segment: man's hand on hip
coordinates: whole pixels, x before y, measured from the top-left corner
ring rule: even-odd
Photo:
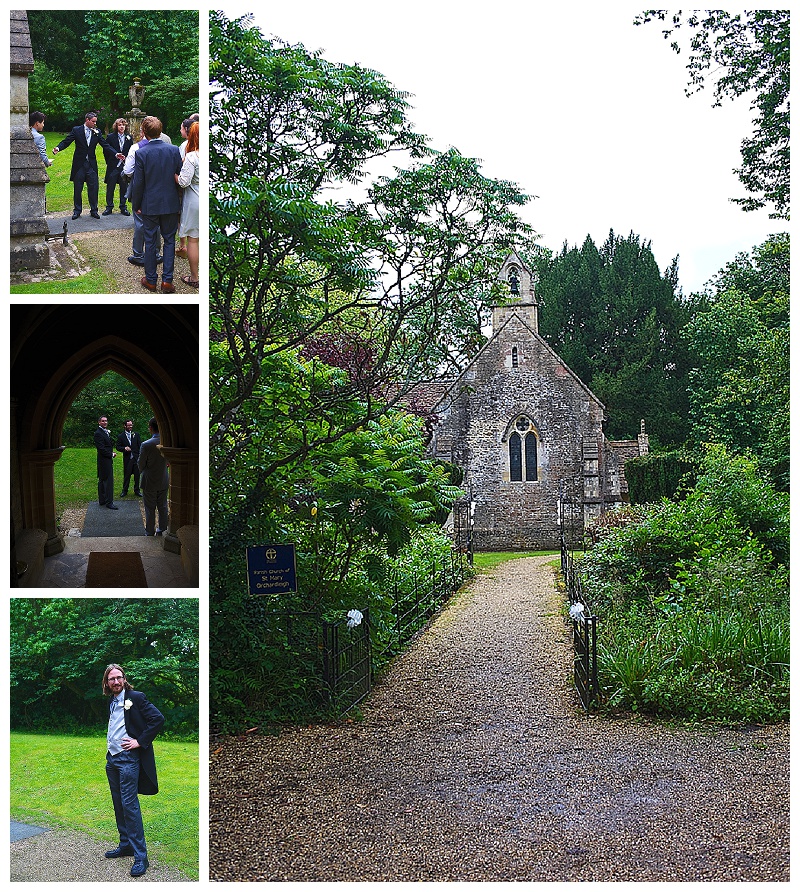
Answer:
[[[127,751],[139,748],[139,744],[137,740],[126,736],[122,738],[121,745],[122,749]]]

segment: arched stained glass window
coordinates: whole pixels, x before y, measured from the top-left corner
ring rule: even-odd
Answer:
[[[538,480],[538,438],[534,427],[530,419],[526,415],[521,415],[514,421],[514,429],[508,440],[509,456],[509,478],[511,482],[532,481]]]
[[[538,468],[537,451],[538,441],[534,432],[530,431],[525,438],[525,481],[534,481],[538,479]]]
[[[509,440],[510,477],[511,481],[522,481],[522,441],[520,435],[514,431]]]

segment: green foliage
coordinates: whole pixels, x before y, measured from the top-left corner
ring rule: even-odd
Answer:
[[[107,127],[131,108],[127,90],[136,76],[146,88],[144,112],[161,118],[166,132],[177,134],[182,120],[199,109],[199,13],[195,10],[173,10],[99,10],[80,12],[28,11],[34,53],[35,67],[31,82],[31,108],[41,110],[48,118],[46,126],[65,129],[83,119],[84,113],[90,109],[98,111],[100,125]]]
[[[37,60],[28,81],[30,111],[42,111],[46,117],[45,124],[48,130],[55,128],[62,130],[68,128],[72,117],[73,94],[76,87],[72,82],[66,81],[62,72],[42,61]],[[55,144],[64,136],[60,134]],[[51,146],[47,147],[50,155]]]
[[[314,389],[315,413],[327,420],[322,438],[290,439],[292,445],[251,471],[258,494],[284,462],[300,461],[335,438],[337,432],[377,417],[452,352],[479,347],[479,321],[486,302],[483,285],[499,267],[513,237],[528,232],[513,210],[527,200],[514,185],[482,177],[476,163],[453,150],[434,155],[407,122],[407,98],[375,71],[327,62],[317,53],[263,38],[247,19],[232,21],[212,12],[210,31],[212,144],[210,148],[212,237],[210,302],[212,326],[224,357],[213,363],[224,372],[219,384],[212,377],[211,450],[222,452],[220,468],[248,446],[246,410],[265,373],[282,352],[322,340],[344,344],[361,341],[365,361],[358,368],[319,352],[318,343],[310,352],[346,372],[332,387]],[[363,183],[370,160],[392,152],[429,160],[373,184],[365,201],[332,202],[333,188]],[[246,499],[225,525],[235,527],[254,511],[257,500]],[[464,338],[457,320],[471,318],[472,334]],[[294,412],[295,424],[305,417]]]
[[[628,483],[630,501],[633,505],[659,501],[663,498],[671,499],[694,485],[696,479],[698,464],[697,459],[685,450],[676,450],[662,453],[651,453],[625,462],[625,476]]]
[[[299,595],[276,598],[248,597],[245,582],[228,588],[211,604],[209,625],[212,644],[210,676],[211,726],[231,733],[255,725],[305,721],[332,716],[332,709],[322,677],[321,636],[322,620],[341,621],[347,609],[370,609],[373,668],[376,673],[400,648],[392,606],[393,598],[418,600],[420,589],[428,599],[422,606],[431,611],[442,594],[441,590],[434,596],[430,580],[451,565],[451,541],[432,526],[418,530],[413,537],[393,558],[376,550],[353,561],[345,584],[329,592],[329,598],[311,609],[301,582]],[[298,550],[298,575],[304,578],[315,573],[313,555]],[[230,562],[230,573],[239,575],[244,555]]]
[[[92,737],[63,735],[51,733],[39,735],[12,732],[10,736],[10,808],[12,819],[56,829],[61,828],[82,832],[97,840],[99,851],[115,838],[114,819],[108,784],[104,769],[105,732]],[[200,761],[198,744],[164,739],[160,734],[155,743],[159,781],[162,792],[158,795],[141,797],[140,801],[151,857],[180,870],[193,880],[199,879],[199,789]]]
[[[114,662],[122,664],[133,687],[141,688],[166,717],[164,736],[195,736],[198,732],[199,615],[197,599],[113,599],[13,598],[10,605],[11,728],[79,731],[102,727],[107,717],[107,699],[102,692],[102,676],[107,664]]]
[[[93,443],[93,435],[98,426],[98,419],[102,413],[108,417],[109,429],[114,439],[123,429],[125,420],[129,418],[134,422],[134,431],[139,432],[143,440],[149,437],[147,425],[153,414],[152,409],[137,388],[129,381],[115,372],[110,371],[101,375],[88,384],[75,398],[65,421],[62,436],[62,445],[82,447]]]
[[[539,274],[540,332],[571,369],[591,388],[609,409],[608,433],[612,438],[629,439],[639,432],[641,419],[646,419],[647,429],[654,441],[666,445],[677,445],[685,441],[687,406],[686,389],[687,357],[680,333],[688,318],[688,311],[677,295],[677,261],[661,275],[649,244],[632,233],[625,240],[612,232],[600,250],[588,235],[581,248],[564,246],[560,254],[551,256],[539,251],[533,262]]]
[[[481,323],[493,297],[488,288],[515,238],[529,239],[516,210],[528,200],[512,183],[484,178],[476,161],[451,150],[435,153],[409,123],[407,97],[377,72],[354,65],[340,65],[277,39],[265,39],[248,18],[231,21],[215,11],[210,18],[211,128],[210,385],[212,703],[220,724],[298,714],[321,706],[318,636],[320,618],[369,605],[377,646],[387,647],[392,628],[386,582],[398,561],[420,574],[448,544],[437,528],[460,493],[454,469],[425,458],[426,423],[401,407],[414,385],[443,365],[459,365],[482,345]],[[245,546],[265,542],[293,542],[297,547],[299,597],[255,604],[246,597]],[[394,152],[404,165],[395,175],[369,182],[370,162]],[[337,201],[337,189],[354,197]]]
[[[601,619],[598,647],[601,685],[608,705],[657,714],[735,722],[771,721],[787,719],[789,699],[789,499],[760,478],[754,461],[730,456],[720,447],[709,449],[696,485],[682,502],[665,501],[638,509],[640,517],[602,536],[582,561],[594,611]]]
[[[689,376],[689,395],[692,438],[696,444],[709,441],[721,443],[735,452],[753,451],[777,487],[788,490],[789,484],[789,247],[788,233],[771,237],[749,255],[741,254],[713,280],[716,293],[699,298],[691,322],[686,326],[685,337],[695,365]]]
[[[687,67],[690,77],[687,95],[704,89],[707,77],[713,77],[715,106],[721,105],[723,99],[747,95],[751,97],[751,109],[754,113],[752,136],[744,139],[741,146],[742,166],[737,172],[749,197],[733,200],[747,210],[772,207],[771,217],[788,219],[790,206],[790,121],[789,98],[790,70],[790,11],[766,9],[731,13],[718,10],[694,11],[683,20],[681,11],[673,15],[664,10],[647,10],[636,19],[635,24],[641,24],[655,19],[664,22],[669,14],[671,26],[662,31],[666,40],[684,25],[692,29],[689,61]],[[671,46],[677,52],[682,51],[679,42],[673,39]]]

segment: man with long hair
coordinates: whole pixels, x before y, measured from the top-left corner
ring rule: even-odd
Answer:
[[[127,132],[128,124],[126,118],[118,118],[113,125],[112,131],[106,139],[112,151],[106,153],[107,168],[104,180],[106,187],[106,207],[102,214],[104,216],[112,214],[116,188],[119,187],[120,214],[130,216],[126,203],[126,184],[123,178],[123,166],[129,151],[132,146],[132,141]],[[121,160],[119,155],[125,155]]]
[[[120,841],[116,848],[105,853],[106,858],[133,856],[134,860],[129,873],[134,877],[142,876],[149,866],[138,794],[151,795],[158,793],[158,783],[152,741],[164,725],[164,716],[142,693],[132,689],[120,664],[112,663],[105,668],[102,685],[103,693],[110,697],[107,742],[107,759],[106,768]]]

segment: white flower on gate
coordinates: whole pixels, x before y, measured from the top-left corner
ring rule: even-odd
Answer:
[[[363,618],[363,614],[359,611],[355,609],[351,609],[347,614],[348,619],[347,624],[348,628],[351,629],[361,624]]]
[[[575,602],[570,606],[569,613],[572,619],[578,621],[583,621],[584,617],[584,611],[585,609],[583,604],[579,602]]]
[[[131,708],[133,704],[132,700],[128,699],[124,701],[124,709],[127,710]]]

